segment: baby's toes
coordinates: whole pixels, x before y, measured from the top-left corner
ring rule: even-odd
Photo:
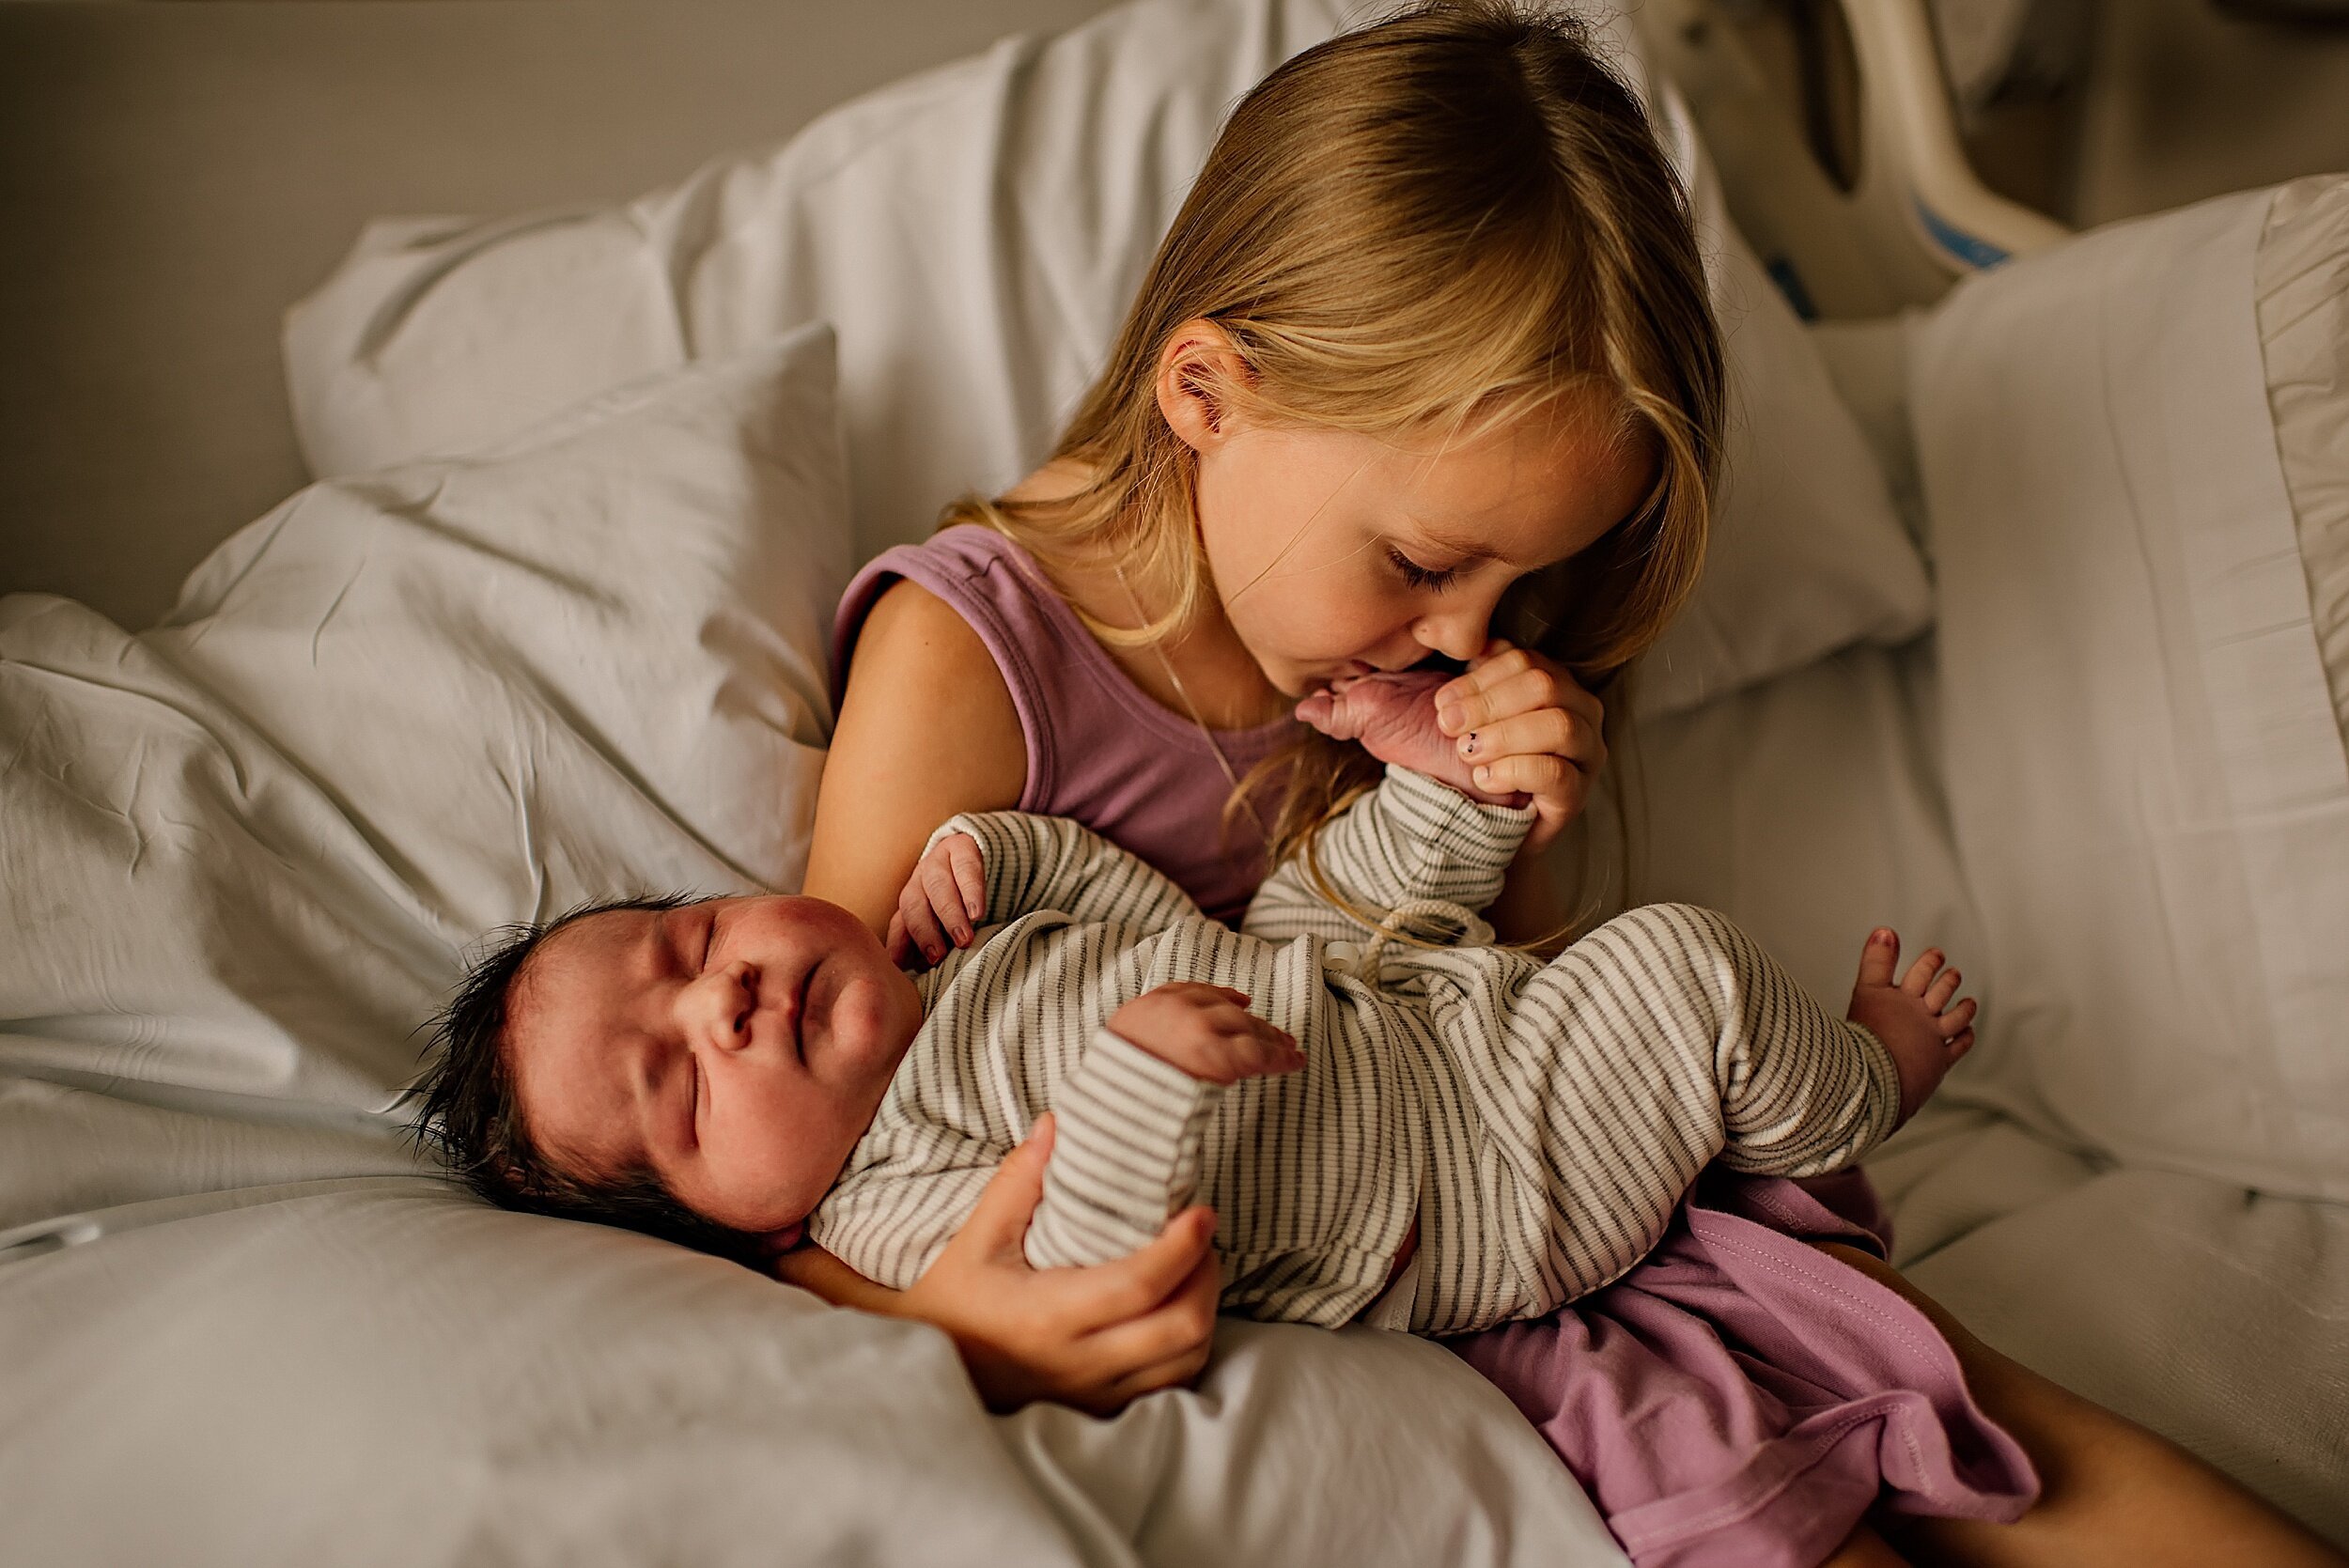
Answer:
[[[1893,985],[1899,951],[1898,934],[1888,927],[1880,927],[1872,932],[1864,943],[1858,976],[1858,985],[1861,986],[1890,986]]]
[[[1325,734],[1334,735],[1339,703],[1328,689],[1313,691],[1299,702],[1294,710],[1294,717],[1299,721]],[[1347,738],[1351,737],[1337,735],[1336,738]]]
[[[1913,996],[1921,997],[1934,977],[1943,967],[1946,958],[1940,949],[1933,948],[1925,951],[1914,961],[1902,980],[1902,989]]]

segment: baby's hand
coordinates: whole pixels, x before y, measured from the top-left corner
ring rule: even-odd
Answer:
[[[923,961],[933,966],[945,956],[949,939],[957,949],[970,944],[975,925],[986,914],[986,883],[983,859],[976,842],[970,834],[957,832],[940,840],[922,857],[900,895],[898,908],[892,916],[884,945],[890,960],[900,967],[909,967],[917,949]]]
[[[1108,1019],[1108,1028],[1129,1043],[1196,1079],[1227,1085],[1247,1078],[1289,1073],[1304,1066],[1304,1058],[1292,1036],[1245,1010],[1249,996],[1234,989],[1197,983],[1175,983],[1159,986],[1123,1005]]]
[[[1905,1124],[1939,1085],[1950,1068],[1971,1048],[1976,1036],[1970,1024],[1977,1008],[1972,998],[1952,1004],[1962,977],[1954,968],[1943,969],[1944,955],[1936,948],[1923,953],[1896,984],[1894,978],[1899,953],[1898,935],[1886,927],[1872,933],[1864,948],[1847,1017],[1868,1029],[1887,1048],[1895,1064],[1901,1094],[1899,1122]]]
[[[1478,788],[1472,775],[1473,766],[1439,726],[1432,694],[1453,678],[1441,670],[1409,670],[1343,678],[1299,701],[1295,717],[1334,738],[1359,740],[1374,758],[1421,771],[1485,804],[1523,805],[1529,797],[1519,794],[1497,794]]]

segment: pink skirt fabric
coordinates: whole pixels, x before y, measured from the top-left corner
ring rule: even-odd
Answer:
[[[2012,1521],[2036,1501],[2039,1482],[2026,1453],[1970,1398],[1954,1354],[1927,1317],[1896,1293],[1805,1244],[1812,1239],[1843,1241],[1883,1256],[1890,1231],[1873,1189],[1859,1172],[1803,1184],[1708,1171],[1660,1244],[1624,1279],[1549,1317],[1451,1341],[1451,1348],[1511,1397],[1582,1483],[1637,1568],[1812,1568],[1830,1554],[1880,1499],[1892,1513]]]

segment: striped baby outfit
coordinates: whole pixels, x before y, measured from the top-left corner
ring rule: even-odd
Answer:
[[[1648,905],[1609,922],[1549,962],[1497,947],[1475,912],[1496,896],[1532,813],[1479,804],[1422,774],[1390,767],[1384,780],[1265,882],[1237,933],[1205,918],[1173,882],[1073,821],[1007,812],[958,816],[939,831],[972,834],[985,860],[989,928],[919,980],[928,1013],[866,1133],[810,1222],[810,1238],[881,1284],[910,1286],[966,1219],[986,1180],[1045,1109],[1056,1111],[1057,1139],[1026,1246],[1037,1266],[1100,1262],[1133,1251],[1191,1201],[1216,1208],[1224,1309],[1262,1318],[1338,1326],[1379,1296],[1415,1219],[1422,1233],[1408,1327],[1443,1335],[1542,1314],[1620,1276],[1652,1248],[1700,1169],[1716,1158],[1735,1170],[1802,1176],[1854,1162],[1892,1128],[1899,1094],[1890,1057],[1863,1028],[1831,1017],[1723,916],[1689,906]],[[1175,980],[1244,990],[1252,1010],[1295,1036],[1308,1062],[1301,1072],[1220,1087],[1195,1080],[1102,1027],[1124,1001]],[[1404,924],[1461,940],[1431,948],[1392,939]]]

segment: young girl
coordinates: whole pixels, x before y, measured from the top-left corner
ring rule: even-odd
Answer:
[[[1014,808],[1074,817],[1165,872],[1211,913],[1226,916],[1377,773],[1361,751],[1301,730],[1298,701],[1350,678],[1440,660],[1458,675],[1435,692],[1439,727],[1483,790],[1530,802],[1537,819],[1491,917],[1503,938],[1553,944],[1595,910],[1543,874],[1543,853],[1579,815],[1608,755],[1608,700],[1686,598],[1701,567],[1724,395],[1721,353],[1685,201],[1639,105],[1563,20],[1464,3],[1432,6],[1320,45],[1283,66],[1237,105],[1154,262],[1103,373],[1046,466],[1000,499],[958,504],[930,542],[879,557],[843,599],[834,652],[842,703],[805,885],[933,962],[971,934],[946,897],[899,899],[932,829],[954,815]],[[2026,1446],[2045,1483],[2041,1502],[2014,1525],[1946,1517],[1914,1524],[1916,1546],[1979,1561],[2332,1560],[2319,1546],[2213,1470],[1981,1346],[1881,1265],[1871,1238],[1789,1184],[1703,1187],[1649,1263],[1565,1312],[1459,1343],[1544,1430],[1641,1564],[1901,1561],[1863,1516],[1967,1505],[1948,1413],[1971,1393]],[[959,1240],[903,1298],[802,1251],[783,1271],[840,1301],[939,1320],[999,1403],[1045,1392],[1099,1408],[1194,1375],[1205,1357],[1204,1219],[1187,1214],[1143,1254],[1100,1270],[1020,1270],[1017,1236],[1036,1188],[1034,1158],[1014,1162]],[[1920,1482],[1921,1452],[1959,1495]]]

